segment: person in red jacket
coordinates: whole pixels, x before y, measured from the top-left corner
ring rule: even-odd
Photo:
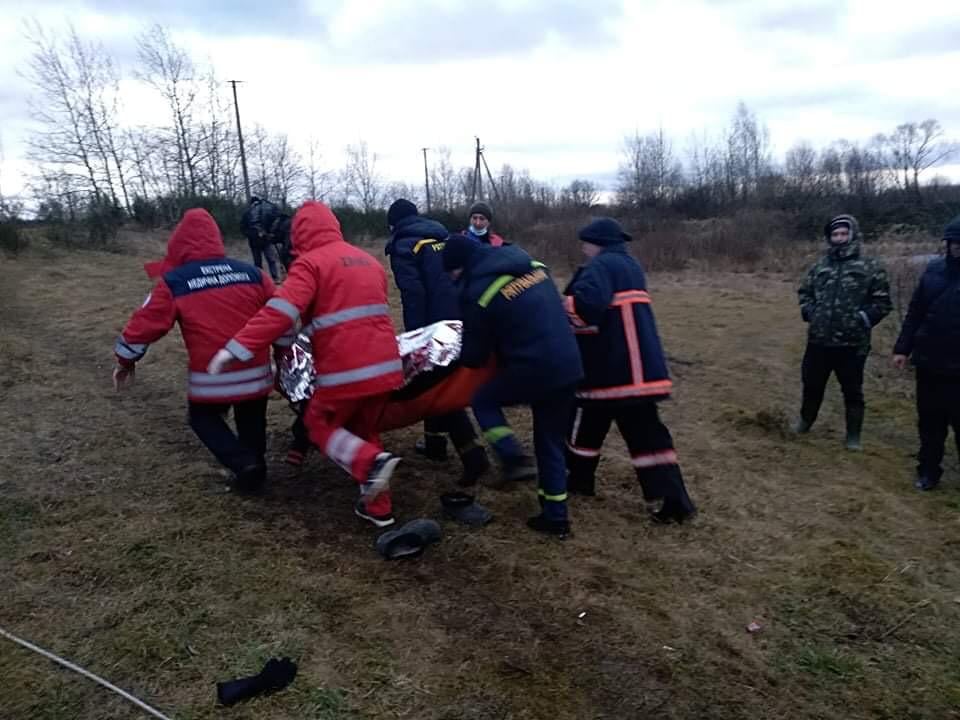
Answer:
[[[361,495],[355,506],[355,514],[381,528],[394,523],[389,483],[400,458],[383,451],[376,425],[382,406],[380,399],[403,384],[402,364],[389,311],[385,269],[374,257],[344,241],[338,220],[325,204],[308,201],[294,216],[292,231],[293,250],[296,258],[279,292],[215,355],[207,370],[215,375],[235,361],[248,362],[281,337],[292,338],[299,324],[311,339],[316,380],[305,418],[311,441],[360,483]]]
[[[169,239],[165,260],[145,265],[149,276],[160,277],[141,308],[132,315],[115,345],[117,364],[112,376],[117,390],[133,382],[136,364],[146,353],[149,345],[163,337],[178,322],[189,356],[188,394],[189,423],[199,438],[224,466],[235,472],[237,490],[254,491],[261,487],[267,474],[264,460],[267,398],[274,384],[267,348],[254,353],[228,372],[214,377],[205,370],[213,354],[265,304],[275,290],[272,280],[250,264],[227,258],[219,228],[213,218],[204,209],[188,209]],[[226,424],[224,416],[232,406],[237,434]]]

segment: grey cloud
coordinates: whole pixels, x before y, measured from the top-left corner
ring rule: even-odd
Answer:
[[[378,61],[401,63],[418,63],[492,57],[522,52],[535,48],[552,36],[578,46],[596,46],[614,39],[608,29],[608,22],[620,16],[623,7],[614,0],[596,0],[590,5],[572,0],[550,2],[544,1],[513,10],[491,5],[465,4],[452,8],[411,9],[401,17],[388,16],[364,38],[362,43],[338,52],[338,58],[345,54],[352,60],[361,62]]]

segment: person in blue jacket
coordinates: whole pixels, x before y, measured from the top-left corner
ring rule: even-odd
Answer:
[[[626,443],[646,501],[660,506],[652,515],[658,522],[681,522],[694,514],[695,508],[687,493],[670,432],[659,418],[657,402],[670,396],[672,384],[653,315],[644,273],[639,263],[627,253],[626,243],[632,239],[612,218],[597,218],[578,232],[588,262],[579,269],[564,292],[566,308],[577,339],[586,375],[577,390],[577,406],[568,435],[569,492],[591,496],[595,494],[595,477],[603,442],[614,420]]]
[[[403,320],[406,332],[440,321],[461,319],[458,294],[451,279],[444,270],[441,255],[448,232],[439,222],[419,215],[416,205],[410,201],[400,198],[389,207],[387,219],[391,234],[386,250],[401,297]],[[449,434],[464,467],[464,473],[460,481],[462,485],[472,485],[490,468],[485,449],[479,444],[472,424],[466,411],[459,411],[439,418],[430,418],[424,422],[424,439],[417,444],[417,451],[431,459],[441,461],[447,457],[447,434]]]
[[[893,364],[899,369],[906,369],[909,356],[916,369],[916,400],[920,446],[914,484],[917,489],[927,492],[938,487],[943,471],[942,465],[949,428],[953,429],[958,455],[960,455],[960,216],[956,216],[944,229],[945,256],[929,263],[915,290],[894,349]]]
[[[499,369],[493,379],[478,390],[472,401],[473,412],[488,442],[493,446],[502,463],[505,479],[512,480],[530,476],[531,464],[502,413],[502,406],[529,405],[532,410],[541,513],[527,521],[532,530],[563,537],[570,533],[566,502],[565,432],[573,406],[575,388],[583,373],[575,339],[566,318],[562,301],[546,267],[516,247],[492,248],[460,234],[448,238],[443,253],[443,267],[459,282],[463,325],[461,361],[465,367],[483,367],[493,353]]]

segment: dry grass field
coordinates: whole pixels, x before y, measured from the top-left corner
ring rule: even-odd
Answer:
[[[952,450],[942,491],[921,495],[910,487],[915,439],[911,378],[888,369],[887,359],[898,322],[893,316],[881,326],[868,367],[865,453],[843,451],[840,390],[832,383],[821,421],[809,437],[792,438],[785,429],[797,405],[804,329],[795,306],[795,276],[692,270],[651,275],[651,293],[679,390],[662,411],[674,433],[691,494],[702,512],[682,528],[650,526],[622,444],[611,434],[601,469],[600,498],[572,500],[574,537],[564,542],[534,536],[522,524],[537,504],[531,487],[480,491],[497,520],[481,531],[444,522],[445,539],[417,561],[386,563],[373,550],[374,531],[351,514],[355,485],[316,453],[299,472],[283,465],[291,414],[279,397],[270,402],[270,487],[264,497],[246,498],[227,493],[220,471],[186,425],[184,353],[176,333],[152,347],[129,394],[114,394],[110,382],[113,338],[150,288],[140,264],[163,253],[156,238],[137,240],[126,253],[30,251],[0,264],[0,626],[60,653],[146,700],[177,720],[221,719],[322,720],[409,718],[417,720],[960,719],[960,479]],[[139,710],[90,683],[0,638],[0,718],[7,720],[101,720],[143,717]],[[459,470],[414,457],[415,428],[386,436],[387,447],[407,456],[394,486],[399,518],[440,517],[439,499]],[[299,676],[288,690],[225,711],[215,704],[215,682],[256,671],[272,655],[290,655],[300,664]],[[512,415],[529,440],[528,414]]]

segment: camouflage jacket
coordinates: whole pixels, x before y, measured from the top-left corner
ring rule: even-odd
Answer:
[[[831,247],[826,255],[810,269],[799,290],[799,302],[803,319],[809,323],[808,341],[812,344],[834,347],[857,347],[864,355],[869,351],[871,331],[892,309],[888,277],[882,263],[874,258],[861,257],[859,230],[854,219],[850,217],[853,227],[853,236],[847,244],[839,247]]]

